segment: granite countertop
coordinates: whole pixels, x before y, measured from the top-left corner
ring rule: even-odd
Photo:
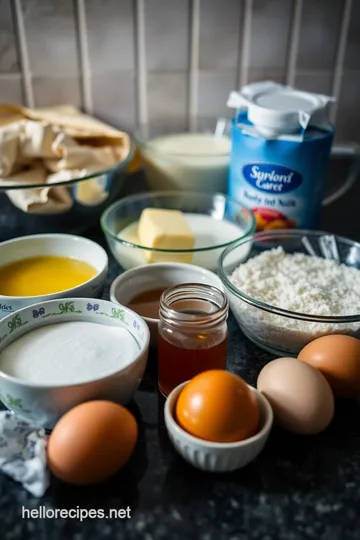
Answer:
[[[303,540],[358,540],[360,533],[360,406],[355,400],[338,404],[334,421],[324,433],[309,437],[294,436],[278,428],[273,430],[266,448],[254,462],[245,468],[233,473],[211,475],[194,469],[178,456],[167,437],[163,417],[163,398],[157,393],[156,374],[156,356],[151,352],[145,377],[130,407],[138,419],[140,432],[137,448],[131,460],[119,474],[101,486],[86,488],[75,488],[54,480],[45,496],[39,500],[27,493],[21,486],[5,476],[0,476],[1,539],[6,540],[62,540],[66,538],[77,540],[100,540],[104,539],[129,540],[180,540],[186,539],[209,540]],[[229,367],[253,384],[260,369],[272,357],[247,341],[230,316],[229,325]],[[350,194],[324,212],[322,220],[323,228],[360,240],[360,222],[356,219],[360,189],[358,185]],[[41,506],[50,509],[91,509],[104,510],[105,516],[110,509],[130,509],[130,518],[107,519],[87,518],[81,522],[78,518],[50,519],[22,518],[22,508],[37,509]],[[112,259],[105,294],[107,298],[109,284],[121,270]],[[103,238],[98,231],[91,231],[90,236],[103,243]]]

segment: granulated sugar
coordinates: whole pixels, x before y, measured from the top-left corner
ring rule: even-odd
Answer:
[[[235,270],[230,278],[231,282],[244,293],[256,299],[276,307],[303,314],[323,316],[340,316],[360,314],[360,273],[358,269],[318,257],[314,257],[300,253],[288,254],[281,247],[265,251],[259,255],[250,259]],[[354,335],[360,328],[360,323],[334,324],[303,321],[269,313],[253,307],[232,296],[230,301],[234,314],[248,332],[254,333],[261,339],[271,342],[273,347],[278,348],[280,343],[292,350],[297,350],[315,337],[337,331]]]
[[[21,337],[4,349],[0,356],[0,370],[7,374],[31,383],[62,385],[79,383],[107,376],[125,367],[139,352],[139,348],[136,342],[128,330],[115,326],[107,326],[90,322],[66,322],[38,328]]]

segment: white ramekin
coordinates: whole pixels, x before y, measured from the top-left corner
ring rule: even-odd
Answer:
[[[178,425],[174,417],[175,406],[180,393],[188,381],[176,387],[169,395],[166,400],[164,408],[165,422],[168,434],[171,441],[178,453],[187,461],[197,468],[203,470],[213,472],[226,472],[235,470],[244,467],[255,459],[263,449],[270,433],[273,422],[273,411],[267,399],[256,389],[249,385],[249,387],[256,395],[260,408],[261,427],[257,434],[243,441],[228,443],[217,443],[203,440],[189,434]]]

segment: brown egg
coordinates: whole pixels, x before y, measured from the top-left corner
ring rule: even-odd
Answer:
[[[108,478],[118,471],[129,459],[136,444],[138,430],[135,418],[126,408],[108,401],[90,401],[77,406],[68,412],[58,421],[49,437],[47,449],[47,460],[49,468],[55,476],[68,483],[78,485],[96,484]]]
[[[294,358],[279,358],[268,363],[261,371],[257,380],[257,387],[267,398],[273,408],[274,416],[278,423],[290,431],[300,434],[315,434],[325,429],[333,418],[334,410],[334,398],[330,387],[323,375],[317,370],[311,366]]]
[[[210,370],[197,375],[184,387],[179,396],[176,406],[176,420],[183,429],[194,436],[206,440],[216,442],[232,442],[244,440],[256,434],[259,426],[259,408],[256,396],[240,377],[224,370]]]
[[[297,358],[317,368],[325,377],[329,383],[336,397],[355,397],[360,395],[360,340],[350,336],[342,335],[327,335],[319,338],[311,342],[303,348]]]

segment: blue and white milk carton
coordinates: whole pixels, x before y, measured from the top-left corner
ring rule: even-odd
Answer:
[[[334,129],[328,118],[328,107],[334,98],[301,91],[272,82],[263,82],[247,85],[239,92],[231,92],[227,105],[236,110],[232,123],[232,149],[229,178],[228,194],[253,211],[257,222],[257,230],[263,230],[279,228],[315,228],[318,223],[319,213],[324,191],[325,178],[334,134]]]

